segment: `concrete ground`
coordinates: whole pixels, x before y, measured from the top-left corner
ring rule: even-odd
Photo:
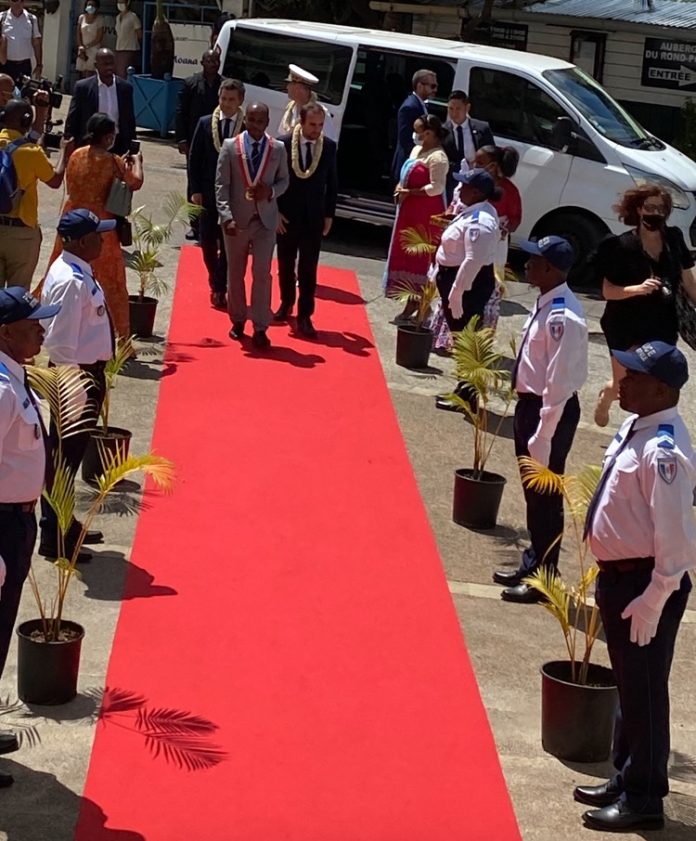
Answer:
[[[383,230],[338,221],[322,262],[357,272],[384,371],[440,552],[443,564],[491,724],[524,841],[555,841],[559,838],[611,837],[581,829],[582,806],[572,801],[572,786],[605,778],[608,767],[564,764],[542,751],[539,730],[540,690],[539,666],[545,661],[564,657],[564,642],[555,621],[541,607],[504,604],[490,578],[498,566],[515,566],[525,540],[524,509],[507,422],[494,449],[489,466],[508,478],[496,530],[479,534],[457,526],[451,520],[453,470],[471,465],[472,431],[460,416],[434,410],[433,395],[451,387],[452,360],[432,355],[429,371],[412,373],[393,364],[396,328],[390,324],[398,305],[382,298],[380,284],[387,239]],[[15,787],[0,792],[0,841],[71,841],[79,808],[94,810],[113,831],[98,804],[81,801],[81,796],[137,517],[126,514],[138,500],[138,484],[119,494],[98,521],[109,542],[97,548],[96,558],[73,586],[66,612],[85,626],[78,698],[62,707],[29,709],[16,703],[15,648],[0,685],[0,726],[13,727],[24,735],[22,750],[0,760],[0,767],[15,775]],[[672,677],[672,793],[667,802],[668,827],[661,833],[628,834],[629,839],[657,837],[678,841],[696,838],[696,683],[692,654],[696,640],[696,608],[688,612],[679,639]],[[119,379],[112,400],[112,423],[133,429],[133,452],[146,452],[150,440],[160,378],[174,373],[176,365],[161,362],[171,303],[171,292],[160,301],[154,340],[139,343],[139,357]],[[610,368],[598,323],[603,304],[593,296],[583,295],[591,330],[590,377],[580,396],[584,414],[570,461],[569,470],[598,462],[622,416],[614,409],[610,428],[599,431],[592,423],[593,401]],[[143,142],[147,182],[136,201],[156,211],[167,191],[184,188],[183,162],[172,146],[153,138]],[[511,283],[503,308],[499,331],[502,348],[518,333],[535,297],[525,284]],[[40,207],[45,239],[40,269],[44,269],[53,243],[53,232],[63,193],[41,188]],[[146,569],[138,569],[141,597],[167,596],[167,584],[154,580]],[[164,251],[162,274],[174,280],[181,234]],[[688,423],[694,416],[696,388],[690,384],[684,393],[682,411]],[[39,582],[49,583],[51,565],[36,556],[34,566]],[[572,543],[568,539],[561,563],[567,578],[573,579]],[[36,616],[30,589],[26,587],[20,619]],[[605,647],[597,643],[595,661],[606,663]],[[221,314],[219,339],[225,340],[226,320]],[[315,323],[321,329],[321,302]]]

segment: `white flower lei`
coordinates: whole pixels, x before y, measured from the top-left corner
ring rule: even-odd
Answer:
[[[219,106],[214,109],[212,116],[212,122],[211,126],[213,143],[216,150],[219,153],[221,149],[220,130],[219,131],[220,119],[227,119],[222,116]],[[235,136],[240,132],[244,119],[244,113],[241,107],[233,118],[228,118],[234,120],[231,133],[229,137],[231,138]]]
[[[306,179],[311,177],[315,172],[319,164],[323,148],[323,132],[315,143],[312,161],[308,170],[303,171],[300,164],[300,138],[302,129],[301,124],[297,124],[293,130],[291,145],[291,163],[294,174],[301,179]]]

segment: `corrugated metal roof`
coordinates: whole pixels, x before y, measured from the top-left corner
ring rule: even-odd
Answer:
[[[686,28],[696,28],[696,3],[691,0],[653,0],[651,12],[641,0],[547,0],[528,7],[524,10],[532,13],[601,19],[620,20],[634,23],[665,27]]]

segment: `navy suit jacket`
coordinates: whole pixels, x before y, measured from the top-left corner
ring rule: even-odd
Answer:
[[[284,145],[286,150],[290,180],[288,188],[278,199],[278,206],[281,213],[292,221],[297,220],[321,224],[325,218],[334,218],[337,198],[337,143],[324,135],[322,154],[317,168],[312,176],[306,179],[300,179],[293,173],[291,158],[291,134],[286,134],[278,138]]]
[[[201,193],[203,197],[203,206],[207,209],[217,212],[216,204],[215,181],[219,154],[215,148],[212,136],[212,115],[207,115],[199,119],[193,134],[188,161],[188,173],[190,190],[191,194]]]
[[[417,118],[427,113],[425,106],[415,93],[411,93],[404,101],[398,110],[397,119],[397,131],[396,146],[392,164],[392,176],[398,182],[403,164],[408,158],[414,146],[413,137],[413,124]]]
[[[65,125],[65,136],[74,138],[76,147],[87,145],[85,139],[87,123],[90,117],[99,112],[98,78],[97,75],[78,81],[75,85]],[[116,91],[119,111],[118,132],[112,152],[119,155],[127,154],[131,140],[136,139],[136,129],[133,100],[133,88],[129,83],[115,76]]]

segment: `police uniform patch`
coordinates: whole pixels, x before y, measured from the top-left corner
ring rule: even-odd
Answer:
[[[473,228],[469,230],[469,235],[471,242],[476,242],[479,237],[480,231],[478,228]]]
[[[676,456],[666,454],[660,456],[657,463],[658,469],[658,474],[662,480],[671,485],[677,476],[678,466]]]
[[[97,315],[101,317],[102,316],[103,316],[105,312],[105,308],[104,305],[100,305],[97,309]]]
[[[547,325],[551,338],[555,341],[560,341],[564,334],[565,320],[565,301],[564,297],[553,298],[550,315],[547,321]]]

